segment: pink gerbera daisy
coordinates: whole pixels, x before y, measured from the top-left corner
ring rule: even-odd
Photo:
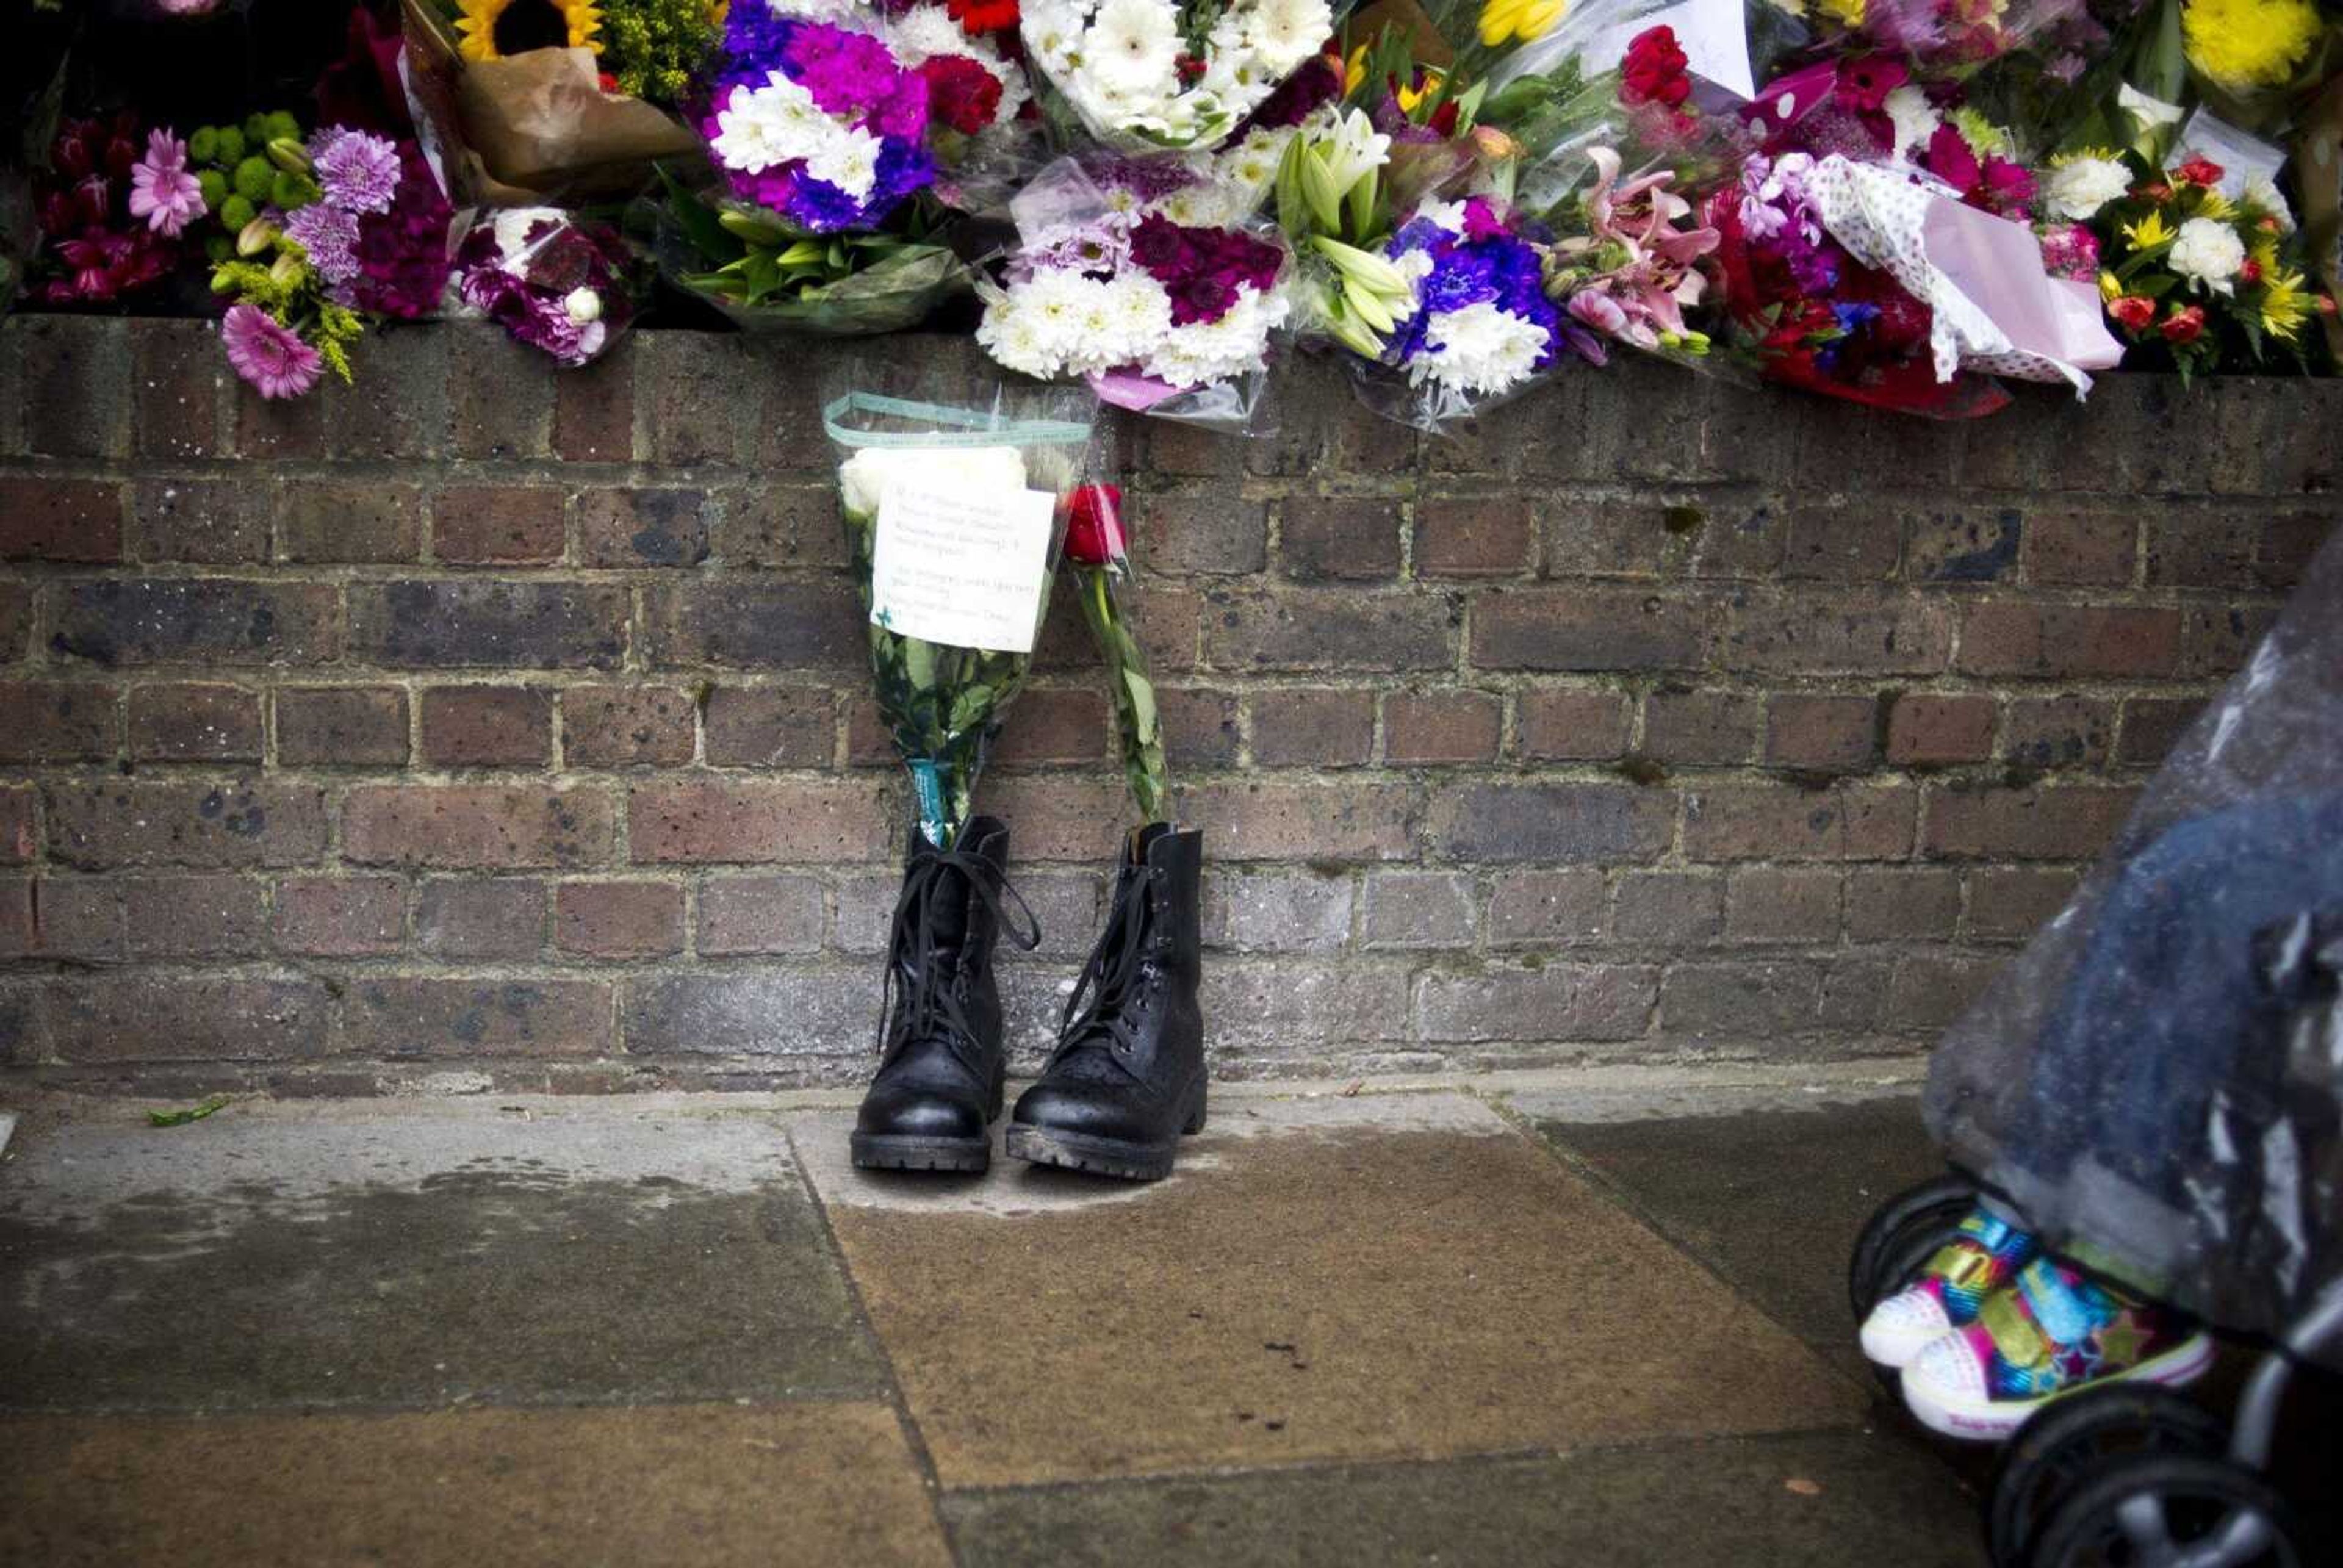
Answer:
[[[171,238],[178,236],[186,223],[206,214],[206,208],[197,179],[186,169],[186,146],[167,130],[159,128],[150,131],[146,159],[132,165],[128,209],[133,217],[146,216],[153,230]]]
[[[228,309],[219,329],[230,363],[237,374],[267,399],[297,397],[309,390],[317,381],[322,363],[318,353],[297,333],[255,306],[241,303]]]

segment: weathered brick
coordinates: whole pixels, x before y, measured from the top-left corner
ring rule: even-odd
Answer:
[[[835,748],[836,718],[833,694],[827,689],[789,687],[719,687],[708,694],[706,714],[707,759],[712,765],[791,768],[829,766]]]
[[[428,689],[421,694],[421,756],[427,765],[448,768],[512,766],[542,767],[551,759],[553,694],[542,688],[463,686]]]
[[[1951,870],[1911,869],[1859,869],[1847,873],[1845,895],[1848,938],[1858,942],[1939,941],[1952,939],[1962,913],[1960,875]]]
[[[435,457],[446,447],[449,425],[449,335],[432,327],[396,324],[369,332],[354,362],[361,383],[350,387],[328,380],[313,397],[323,404],[325,450],[338,460]]]
[[[137,457],[166,459],[199,458],[221,455],[216,436],[218,401],[232,374],[216,335],[195,321],[143,320],[130,323],[134,354],[132,436]]]
[[[1199,622],[1205,602],[1200,593],[1151,578],[1142,583],[1125,582],[1114,590],[1120,610],[1138,639],[1150,671],[1159,678],[1192,669],[1196,666]],[[1102,661],[1096,641],[1086,625],[1077,594],[1070,591],[1054,592],[1034,652],[1034,668],[1046,672],[1078,671],[1095,680]]]
[[[54,980],[43,988],[42,1002],[49,1042],[58,1057],[68,1063],[284,1061],[324,1055],[330,1002],[325,986],[310,980],[132,973]]]
[[[556,945],[567,951],[600,959],[623,959],[661,956],[681,950],[684,933],[684,900],[682,888],[674,884],[640,881],[562,882],[556,890],[555,933]]]
[[[329,585],[203,579],[114,579],[70,584],[56,607],[52,648],[61,654],[106,665],[191,664],[244,666],[316,663],[337,658],[341,646],[339,594]]]
[[[1667,573],[1674,562],[1690,554],[1691,508],[1658,502],[1568,500],[1549,503],[1544,525],[1543,567],[1546,577],[1654,578]]]
[[[1429,692],[1392,694],[1384,699],[1385,759],[1395,766],[1490,761],[1497,756],[1502,739],[1502,700],[1495,694],[1471,690],[1444,690]],[[1529,727],[1525,700],[1524,730]]]
[[[385,784],[351,789],[343,805],[343,855],[351,864],[409,866],[454,869],[562,868],[598,864],[609,856],[614,839],[614,814],[609,798],[598,790],[513,784],[446,786]]]
[[[103,459],[126,453],[131,405],[132,358],[126,321],[27,316],[12,322],[16,351],[21,355],[24,430],[27,451],[37,457]]]
[[[394,687],[338,687],[335,688],[279,688],[274,694],[277,758],[282,764],[363,767],[402,766],[408,757],[408,726],[406,692]]]
[[[404,944],[405,882],[389,877],[317,877],[280,880],[276,892],[273,928],[275,944],[281,951],[306,956],[351,958],[395,952]]]
[[[2157,698],[2135,697],[2123,702],[2117,759],[2124,766],[2149,768],[2159,765],[2206,707],[2198,698]]]
[[[1890,708],[1887,760],[1896,766],[1937,766],[1981,760],[1992,754],[1997,711],[1996,701],[1987,695],[1907,692],[1896,694]]]
[[[1413,807],[1412,793],[1400,786],[1374,783],[1331,785],[1247,781],[1182,786],[1176,790],[1176,817],[1205,830],[1206,853],[1215,861],[1298,859],[1330,862],[1388,860],[1406,858],[1410,851],[1408,825]]]
[[[1282,872],[1216,873],[1207,876],[1202,910],[1203,940],[1210,948],[1239,951],[1336,951],[1348,944],[1353,908],[1353,889],[1350,879]]]
[[[133,761],[258,761],[262,754],[263,732],[260,693],[231,685],[206,683],[147,684],[132,688],[128,706],[128,743]]]
[[[1826,771],[1856,771],[1869,769],[1878,758],[1878,700],[1869,696],[1804,694],[1776,694],[1768,704],[1765,760],[1777,766]]]
[[[143,562],[183,562],[211,565],[253,563],[267,560],[270,549],[270,518],[274,504],[270,487],[256,479],[148,479],[131,486],[126,540],[129,558]]]
[[[1388,871],[1373,873],[1367,878],[1361,923],[1362,946],[1370,950],[1470,948],[1476,930],[1476,893],[1469,877],[1449,873]]]
[[[1498,875],[1493,885],[1487,921],[1488,940],[1493,947],[1543,947],[1583,944],[1601,940],[1605,930],[1604,880],[1599,870],[1516,870]]]
[[[1755,695],[1730,691],[1661,687],[1644,699],[1644,731],[1639,749],[1643,755],[1662,763],[1731,765],[1751,760],[1765,719],[1765,701]]]
[[[122,555],[123,500],[121,487],[112,482],[0,475],[0,559],[108,563],[119,560]]]
[[[566,689],[560,698],[564,757],[570,766],[586,768],[678,767],[690,762],[694,748],[694,704],[691,693],[676,688],[646,686],[578,686]],[[711,729],[710,753],[716,749]]]
[[[1232,767],[1237,763],[1241,739],[1237,698],[1230,691],[1158,687],[1155,695],[1168,764],[1173,769],[1208,770]]]
[[[546,884],[535,879],[432,879],[422,883],[417,894],[415,930],[417,947],[424,953],[455,960],[515,960],[534,957],[543,945],[547,904]]]
[[[1900,526],[1890,513],[1871,505],[1850,508],[1799,505],[1789,511],[1787,538],[1778,574],[1783,580],[1853,584],[1878,583],[1895,576],[1901,555]]]
[[[307,459],[323,457],[325,449],[325,395],[287,399],[265,399],[247,388],[236,387],[226,392],[232,402],[236,452],[244,457],[262,460]]]
[[[1397,499],[1381,498],[1292,496],[1282,504],[1280,518],[1279,552],[1285,574],[1301,581],[1387,580],[1395,578],[1401,566],[1401,509]]]
[[[35,604],[35,585],[27,582],[0,582],[0,662],[13,663],[25,658],[30,646]]]
[[[33,787],[0,785],[0,863],[21,864],[33,859],[39,841],[37,796]]]
[[[862,781],[730,780],[662,782],[635,787],[628,800],[631,858],[641,863],[820,863],[869,861],[880,858],[889,847],[888,816],[871,785]]]
[[[842,528],[835,482],[792,484],[761,480],[752,485],[723,491],[715,501],[704,532],[714,555],[726,566],[790,568],[843,568],[850,561],[846,530]],[[688,516],[670,521],[660,532],[688,541],[691,536]],[[633,492],[639,509],[645,496],[659,495],[672,498],[684,492]],[[640,553],[630,534],[625,548]],[[670,501],[671,510],[684,510]]]
[[[1416,574],[1429,578],[1516,576],[1529,568],[1535,537],[1531,509],[1525,501],[1511,496],[1427,498],[1416,502],[1412,558]]]
[[[1784,960],[1763,962],[1685,962],[1670,968],[1661,988],[1660,1012],[1662,1035],[1748,1040],[1791,1035],[1815,1028],[1820,993],[1819,970],[1811,962]]]
[[[1949,486],[1959,471],[1966,440],[1960,419],[1926,419],[1826,398],[1805,397],[1787,407],[1796,424],[1795,478],[1801,486],[1834,488],[1905,486],[1922,488]]]
[[[1270,959],[1240,962],[1229,959],[1205,966],[1200,998],[1208,1030],[1208,1050],[1275,1050],[1291,1060],[1307,1060],[1310,1049],[1332,1047],[1349,1052],[1364,1043],[1406,1038],[1409,1010],[1408,976],[1399,969],[1323,959]]]
[[[1265,503],[1245,499],[1234,487],[1218,486],[1196,489],[1153,492],[1131,507],[1135,553],[1149,571],[1180,577],[1255,574],[1265,570],[1268,553],[1268,525]]]
[[[1632,699],[1624,693],[1603,689],[1540,688],[1523,690],[1518,699],[1519,752],[1523,760],[1543,761],[1608,760],[1619,757],[1626,747]]]
[[[615,668],[625,653],[629,607],[625,589],[609,585],[494,580],[460,581],[413,580],[353,585],[350,590],[351,648],[371,662],[395,668]]]
[[[459,565],[530,565],[559,561],[566,549],[563,492],[548,487],[464,486],[441,489],[431,501],[431,552],[439,562]]]
[[[1131,813],[1128,790],[1118,772],[1101,769],[1053,773],[990,772],[980,781],[975,803],[978,813],[993,815],[1013,825],[1012,862],[1067,861],[1094,864],[1108,862],[1121,852]],[[1188,826],[1209,826],[1190,803],[1216,794],[1221,787],[1182,787],[1166,818],[1186,820]],[[1254,857],[1239,856],[1227,832],[1206,832],[1207,862]],[[904,815],[881,830],[888,849],[879,858],[892,859],[910,821]],[[909,790],[898,789],[892,797],[908,808]]]
[[[421,556],[424,506],[422,493],[411,486],[296,479],[286,483],[279,502],[279,554],[284,560],[304,563],[410,563]]]
[[[605,1055],[612,1049],[612,1000],[608,984],[599,980],[453,979],[370,975],[347,984],[335,1010],[332,1037],[336,1053],[367,1060],[402,1058],[587,1057]]]
[[[699,887],[697,945],[701,955],[710,957],[809,953],[820,950],[825,922],[825,895],[821,882],[809,875],[783,875],[710,877]]]
[[[1440,1042],[1518,1041],[1607,1041],[1634,1040],[1646,1033],[1658,988],[1659,970],[1646,965],[1549,964],[1535,970],[1493,969],[1470,975],[1429,974],[1421,981],[1416,999],[1423,1038]]]
[[[1374,693],[1363,689],[1296,689],[1255,693],[1249,700],[1253,761],[1262,767],[1297,766],[1336,767],[1363,765],[1371,759],[1374,727]]]
[[[1952,646],[1953,611],[1940,598],[1888,592],[1829,596],[1749,592],[1737,597],[1731,610],[1724,650],[1725,666],[1769,673],[1875,676],[1933,673],[1945,668]]]
[[[2181,612],[2180,653],[2177,673],[2187,679],[2223,678],[2242,668],[2276,620],[2277,606],[2269,604],[2189,604]]]
[[[2334,528],[2334,517],[2321,512],[2274,515],[2265,521],[2257,550],[2255,578],[2258,586],[2270,590],[2289,591],[2306,578],[2311,561]]]
[[[2064,907],[2077,883],[2077,873],[2068,869],[2026,867],[1980,868],[1968,873],[1967,937],[1983,940],[2019,940],[2027,939]]]
[[[869,655],[868,628],[852,593],[833,583],[701,581],[653,590],[646,598],[650,657],[658,666],[715,666],[746,668],[852,670],[867,676]]]
[[[311,786],[242,779],[216,783],[116,779],[90,783],[49,785],[43,793],[51,856],[64,863],[91,869],[141,865],[172,865],[230,869],[304,865],[317,860],[327,846],[327,812],[322,790]]]
[[[1787,515],[1773,501],[1758,499],[1684,508],[1701,526],[1693,565],[1694,575],[1700,578],[1734,580],[1770,578],[1777,574],[1786,551],[1789,529]]]
[[[1752,868],[1732,871],[1727,878],[1726,940],[1744,943],[1835,943],[1840,934],[1841,878],[1837,871]]]
[[[98,962],[119,962],[128,954],[122,897],[134,879],[112,877],[10,878],[5,884],[5,920],[0,921],[0,943],[7,956]]]
[[[581,492],[577,498],[580,558],[585,565],[603,567],[692,567],[707,559],[710,549],[707,493],[698,489],[595,488]]]
[[[992,755],[996,760],[1013,766],[1094,763],[1107,756],[1111,721],[1105,697],[1094,689],[1034,689],[1022,693],[1011,709]]]
[[[2137,796],[2131,789],[2077,786],[2038,789],[1944,789],[1931,791],[1922,849],[1932,859],[2080,860],[2094,858],[2115,834]]]
[[[1215,668],[1267,671],[1338,668],[1349,674],[1446,668],[1454,663],[1455,610],[1443,598],[1418,596],[1370,598],[1344,590],[1298,589],[1271,598],[1233,598],[1214,603],[1206,615],[1204,638],[1207,659]]]
[[[1981,993],[2000,966],[1991,960],[1957,955],[1908,954],[1898,961],[1887,1000],[1886,1021],[1891,1028],[1934,1031],[1955,1023]]]
[[[1563,671],[1677,669],[1699,667],[1706,650],[1708,611],[1704,604],[1628,589],[1572,588],[1490,590],[1476,597],[1473,609],[1472,662],[1481,668]]]
[[[2099,768],[2109,756],[2115,731],[2116,713],[2114,702],[2099,699],[2063,696],[2052,698],[2020,698],[2011,701],[2003,740],[2005,754],[2014,762],[2032,769]]]
[[[1474,784],[1454,786],[1433,797],[1430,813],[1429,844],[1443,858],[1468,862],[1615,863],[1654,860],[1668,848],[1673,833],[1677,801],[1673,791],[1608,784]]]
[[[590,365],[553,377],[555,398],[552,441],[554,452],[566,461],[616,463],[629,462],[633,457],[634,396],[632,342],[624,339]]]
[[[1904,859],[1911,852],[1917,794],[1907,787],[1842,784],[1822,790],[1785,785],[1720,785],[1687,792],[1684,851],[1694,859],[1704,861],[1755,859],[1826,861]]]
[[[2039,508],[2027,515],[2023,550],[2026,577],[2034,585],[2063,587],[2121,587],[2132,583],[2138,554],[2139,518],[2135,513]]]
[[[1844,1035],[1867,1033],[1876,1030],[1893,983],[1894,960],[1883,955],[1861,955],[1834,958],[1823,963],[1816,1021],[1821,1029]]]
[[[52,681],[0,681],[0,762],[16,763],[109,760],[116,755],[120,689],[110,684]]]
[[[1996,508],[1966,507],[1957,509],[1934,509],[1912,514],[1906,518],[1906,577],[1915,583],[1941,586],[1986,585],[2016,579],[2026,529],[2023,513],[2013,508]]]
[[[2180,646],[2180,612],[2166,607],[2091,607],[1997,602],[1971,606],[1964,619],[1957,667],[1965,673],[1980,676],[2037,676],[2056,678],[2169,676],[2177,667]]]
[[[676,332],[647,332],[634,335],[634,390],[649,461],[666,466],[733,462],[742,455],[741,426],[754,401],[741,397],[742,387],[756,386],[745,344],[739,339]]]
[[[660,975],[628,980],[619,1003],[627,1050],[630,1057],[719,1056],[820,1060],[826,1055],[867,1052],[875,1021],[876,995],[855,989],[832,970],[760,965],[724,973]]]
[[[1677,946],[1696,946],[1716,942],[1723,933],[1725,880],[1715,873],[1682,872],[1636,872],[1619,879],[1613,915],[1614,934],[1618,941]]]
[[[2248,514],[2215,512],[2166,511],[2148,520],[2145,580],[2150,588],[2249,589],[2258,586],[2256,556],[2267,513],[2258,511]]]
[[[450,329],[452,450],[456,457],[490,460],[538,457],[547,454],[557,387],[573,373],[547,374],[547,362],[542,354],[483,324]]]

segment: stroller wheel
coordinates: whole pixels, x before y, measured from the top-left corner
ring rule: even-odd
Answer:
[[[2117,1458],[2175,1455],[2216,1459],[2227,1450],[2227,1432],[2222,1422],[2184,1393],[2149,1383],[2116,1383],[2086,1390],[2052,1402],[2025,1424],[2000,1452],[1987,1494],[1986,1523],[1989,1553],[1996,1568],[2023,1568],[2032,1561],[2029,1553],[2048,1522],[2075,1493],[2077,1484]]]
[[[2292,1515],[2281,1498],[2257,1475],[2222,1459],[2163,1453],[2110,1459],[2081,1482],[2045,1527],[2028,1568],[2299,1568],[2308,1561]]]
[[[1974,1185],[1961,1177],[1946,1175],[1909,1189],[1890,1199],[1876,1211],[1860,1233],[1850,1260],[1848,1280],[1849,1306],[1859,1324],[1882,1298],[1904,1284],[1947,1239],[1974,1207],[1977,1197]]]

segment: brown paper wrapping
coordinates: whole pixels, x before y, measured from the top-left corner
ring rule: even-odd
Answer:
[[[2338,242],[2343,242],[2343,75],[2330,82],[2306,116],[2294,141],[2293,155],[2302,201],[2302,224],[2318,284],[2343,302],[2343,260],[2338,260]],[[2343,316],[2324,317],[2324,328],[2332,354],[2343,360]]]
[[[1443,71],[1454,62],[1451,47],[1416,0],[1373,0],[1352,14],[1348,35],[1353,49],[1363,45],[1372,46],[1387,27],[1393,27],[1408,39],[1417,63]]]
[[[488,206],[537,206],[554,196],[582,199],[626,197],[647,186],[658,160],[699,156],[700,147],[697,135],[664,111],[644,101],[601,91],[593,51],[580,47],[538,49],[498,61],[463,60],[453,30],[424,0],[403,0],[409,79],[416,103],[441,144],[456,200]]]

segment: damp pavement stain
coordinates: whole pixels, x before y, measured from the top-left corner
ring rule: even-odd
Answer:
[[[202,1411],[496,1404],[585,1404],[873,1395],[884,1373],[779,1129],[761,1119],[614,1118],[607,1115],[436,1116],[424,1108],[404,1121],[224,1114],[182,1129],[76,1125],[24,1140],[0,1176],[0,1409]]]
[[[813,1176],[870,1317],[946,1487],[1072,1481],[1312,1461],[1416,1458],[1855,1425],[1868,1395],[1483,1105],[1455,1095],[1266,1104],[1241,1129],[1227,1116],[1184,1147],[1182,1173],[1168,1182],[1002,1215],[951,1200],[876,1201]]]

